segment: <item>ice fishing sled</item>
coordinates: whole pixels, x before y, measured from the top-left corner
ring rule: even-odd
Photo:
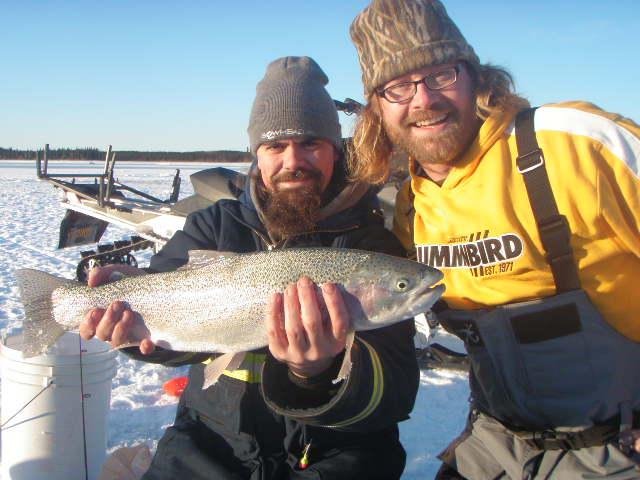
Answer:
[[[88,270],[94,266],[121,263],[137,266],[137,262],[132,252],[148,248],[159,249],[175,232],[183,226],[187,215],[194,211],[207,206],[222,198],[233,198],[239,195],[244,185],[245,175],[225,167],[206,168],[191,175],[190,179],[195,193],[179,200],[181,179],[179,168],[175,173],[169,197],[162,199],[119,181],[114,173],[116,154],[108,147],[102,173],[52,173],[49,169],[46,146],[43,157],[38,153],[36,160],[37,177],[61,190],[61,202],[67,210],[60,224],[58,248],[96,244],[94,249],[81,252],[81,259],[76,270],[77,280],[84,281]],[[99,243],[109,223],[131,232],[131,237],[110,243]],[[250,161],[249,153],[245,153],[246,161]]]

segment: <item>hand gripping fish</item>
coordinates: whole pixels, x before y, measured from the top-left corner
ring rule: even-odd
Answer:
[[[130,277],[93,288],[77,282],[32,269],[17,270],[16,274],[25,311],[23,356],[27,357],[41,354],[66,331],[76,329],[89,309],[97,307],[105,308],[115,300],[125,301],[143,321],[132,329],[133,338],[139,340],[148,337],[161,348],[187,352],[207,352],[229,354],[207,366],[205,387],[213,383],[224,369],[239,363],[245,352],[267,346],[268,339],[264,321],[267,302],[272,292],[280,292],[305,274],[317,284],[331,282],[339,285],[351,320],[351,332],[378,328],[395,323],[427,311],[445,290],[443,285],[433,286],[444,277],[440,271],[414,261],[383,254],[351,249],[321,248],[294,248],[266,252],[239,254],[211,251],[191,251],[188,263],[177,271]],[[340,371],[343,377],[347,374],[350,363]]]

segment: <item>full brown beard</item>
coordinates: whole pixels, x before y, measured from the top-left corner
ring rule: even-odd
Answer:
[[[392,143],[402,149],[421,165],[430,164],[444,164],[451,163],[463,150],[466,145],[466,139],[462,138],[462,128],[457,111],[448,109],[450,123],[445,131],[426,139],[413,137],[411,133],[412,124],[421,121],[428,121],[432,118],[439,117],[444,110],[435,105],[431,111],[421,111],[411,114],[401,126],[397,126],[384,122],[385,129]]]
[[[280,239],[314,231],[318,212],[322,204],[322,175],[319,171],[305,170],[299,170],[294,172],[286,172],[272,177],[271,181],[274,186],[273,191],[269,191],[263,182],[260,174],[256,174],[256,182],[258,199],[263,212],[266,226],[271,235]],[[302,178],[312,178],[314,182],[304,187],[289,189],[279,189],[279,183]]]

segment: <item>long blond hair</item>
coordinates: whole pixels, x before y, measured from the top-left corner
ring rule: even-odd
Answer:
[[[377,94],[373,93],[368,99],[368,103],[361,112],[355,124],[353,138],[348,157],[348,165],[351,179],[362,181],[374,184],[382,184],[388,179],[390,172],[390,161],[394,148],[384,128],[379,110]],[[510,110],[519,110],[529,106],[529,102],[524,98],[514,93],[514,84],[512,76],[503,68],[487,64],[482,65],[469,62],[464,62],[473,81],[476,99],[476,115],[482,120],[486,120],[492,113]]]

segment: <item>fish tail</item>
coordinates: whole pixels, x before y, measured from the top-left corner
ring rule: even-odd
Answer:
[[[25,311],[25,319],[23,325],[23,340],[22,355],[26,358],[41,354],[51,345],[66,331],[54,318],[53,311],[52,294],[55,289],[72,281],[52,275],[48,273],[32,269],[21,269],[14,272],[19,287],[21,300]]]

